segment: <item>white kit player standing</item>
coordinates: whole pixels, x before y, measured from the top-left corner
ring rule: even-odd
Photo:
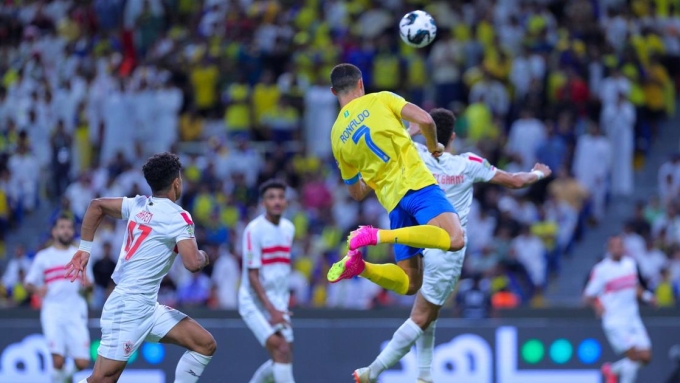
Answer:
[[[83,370],[90,364],[90,337],[87,324],[88,318],[87,303],[83,295],[86,289],[90,289],[93,276],[91,268],[87,268],[85,278],[81,278],[80,283],[72,283],[65,277],[65,268],[76,249],[72,244],[74,236],[74,222],[70,216],[59,216],[56,221],[51,231],[53,242],[52,246],[38,252],[29,270],[25,280],[27,290],[42,297],[41,315],[40,316],[43,332],[52,356],[52,383],[70,382],[73,371],[65,371],[65,356],[73,357],[77,370]]]
[[[294,224],[281,216],[287,205],[285,194],[286,184],[277,180],[269,180],[261,185],[259,192],[265,214],[256,218],[247,225],[243,234],[243,274],[239,294],[239,313],[258,341],[272,357],[257,369],[249,383],[294,383],[292,368],[292,350],[293,334],[288,307],[290,290],[289,279],[291,268],[290,252],[295,234]]]
[[[188,271],[197,272],[208,264],[208,255],[198,249],[194,235],[194,226],[190,214],[175,203],[180,197],[182,189],[181,164],[177,156],[167,152],[151,156],[143,167],[143,174],[152,191],[152,197],[140,196],[133,198],[109,198],[95,199],[90,203],[82,223],[81,244],[68,266],[67,275],[74,281],[87,266],[95,232],[105,216],[126,220],[127,228],[119,259],[112,277],[116,286],[104,305],[101,318],[102,338],[92,375],[78,383],[102,383],[117,382],[131,355],[145,341],[175,344],[187,349],[177,365],[174,383],[193,383],[197,381],[216,350],[216,343],[212,335],[196,322],[181,312],[156,302],[161,280],[168,272],[178,253]]]
[[[654,306],[656,302],[654,294],[643,289],[639,282],[637,264],[633,258],[625,255],[625,250],[622,238],[615,235],[608,240],[607,250],[608,254],[604,259],[594,266],[584,292],[586,302],[594,308],[598,317],[602,317],[602,325],[606,336],[615,353],[624,355],[622,359],[612,364],[606,363],[601,367],[606,383],[617,383],[618,376],[618,383],[635,383],[639,368],[651,361],[651,344],[650,339],[640,317],[638,305],[638,298]]]
[[[418,383],[432,383],[431,369],[434,347],[434,332],[439,311],[453,290],[461,274],[466,248],[452,253],[436,249],[424,249],[423,254],[423,272],[422,285],[417,295],[411,315],[408,321],[398,329],[393,338],[369,367],[356,370],[354,376],[356,383],[375,383],[379,374],[395,364],[410,351],[414,342],[417,348],[419,372]],[[509,173],[495,168],[486,160],[473,154],[454,155],[450,153],[454,138],[455,117],[451,111],[439,108],[430,112],[436,125],[438,141],[447,148],[439,158],[433,157],[426,146],[416,143],[420,155],[428,168],[432,173],[448,199],[458,213],[464,231],[473,200],[473,184],[481,182],[488,182],[515,189],[526,187],[550,175],[551,171],[546,165],[536,164],[532,172]],[[412,137],[420,134],[419,125],[411,123],[409,127],[409,133]],[[413,323],[422,329],[420,336],[408,330],[414,327],[409,322]]]

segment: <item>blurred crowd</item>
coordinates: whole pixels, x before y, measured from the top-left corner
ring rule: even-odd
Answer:
[[[355,203],[345,190],[330,152],[329,133],[339,108],[327,82],[330,69],[339,62],[350,62],[362,69],[367,90],[391,90],[424,107],[448,107],[457,114],[455,152],[473,151],[508,171],[529,171],[536,161],[549,165],[556,175],[527,190],[509,192],[490,185],[479,186],[467,229],[469,241],[461,293],[483,290],[495,308],[541,303],[541,291],[559,275],[560,261],[587,229],[603,218],[609,196],[629,196],[633,191],[633,171],[643,163],[662,121],[673,114],[680,61],[680,12],[675,1],[647,0],[489,1],[326,0],[286,1],[260,0],[2,0],[0,12],[0,241],[11,231],[20,231],[26,216],[45,206],[55,206],[52,217],[65,212],[80,221],[92,197],[149,194],[140,166],[151,153],[168,150],[181,154],[186,189],[180,203],[193,214],[199,243],[214,260],[204,272],[191,275],[177,263],[163,283],[160,297],[162,304],[235,308],[240,271],[241,231],[258,212],[257,184],[275,176],[287,181],[290,204],[287,214],[297,228],[291,284],[293,306],[367,308],[410,303],[410,299],[389,294],[362,279],[328,286],[325,276],[328,266],[344,254],[347,232],[360,223],[388,227],[387,215],[374,197]],[[93,257],[97,287],[91,303],[99,308],[112,286],[110,278],[123,237],[122,226],[105,220],[98,233]],[[413,8],[429,11],[438,23],[438,39],[425,49],[412,49],[400,42],[396,24],[402,15]],[[6,303],[31,303],[20,283],[35,249],[12,248],[2,281]],[[391,249],[376,247],[365,254],[372,261],[392,261]],[[40,233],[47,244],[48,219]],[[677,185],[661,187],[668,196]]]

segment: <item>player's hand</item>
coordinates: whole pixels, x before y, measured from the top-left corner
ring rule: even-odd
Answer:
[[[204,259],[203,266],[200,268],[202,269],[210,264],[210,259],[206,252],[202,250],[199,250],[199,252],[203,255]]]
[[[47,288],[46,286],[42,286],[35,289],[35,294],[41,298],[44,298],[47,292]]]
[[[445,147],[441,143],[437,143],[436,148],[437,149],[432,150],[428,148],[430,151],[433,157],[438,158],[445,152]]]
[[[532,171],[536,170],[540,171],[544,174],[544,178],[548,178],[552,173],[552,170],[546,165],[541,163],[537,163],[532,170]]]
[[[598,319],[603,317],[604,311],[604,306],[600,303],[598,301],[598,303],[594,305],[594,308],[596,316]]]
[[[285,326],[289,326],[290,324],[286,318],[287,315],[288,317],[292,316],[292,312],[286,312],[280,311],[273,309],[275,310],[271,310],[270,314],[270,318],[269,322],[274,326],[281,325]]]
[[[82,250],[78,250],[74,255],[69,263],[65,266],[66,272],[66,278],[70,279],[71,282],[74,282],[81,274],[83,277],[83,282],[87,281],[86,273],[85,272],[90,256],[90,254]]]

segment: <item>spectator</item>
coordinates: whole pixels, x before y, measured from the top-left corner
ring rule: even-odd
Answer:
[[[239,262],[237,258],[229,249],[213,246],[210,250],[219,252],[219,256],[215,262],[211,278],[216,289],[218,306],[219,308],[228,309],[236,309],[238,302],[238,288],[240,277],[240,271]]]
[[[634,106],[628,101],[625,93],[619,92],[617,101],[604,104],[600,119],[600,124],[603,128],[609,140],[612,151],[612,163],[616,165],[612,167],[612,181],[611,190],[614,195],[629,196],[633,191],[633,160],[634,138],[634,129],[636,121],[636,114]]]
[[[658,307],[665,308],[676,308],[679,297],[680,290],[679,292],[680,282],[672,280],[668,268],[663,268],[660,273],[660,280],[654,289]]]
[[[549,127],[547,130],[547,138],[538,148],[536,153],[537,161],[546,165],[551,169],[562,169],[567,159],[567,145],[563,137],[557,134],[554,127]]]
[[[71,136],[66,132],[63,120],[58,120],[56,128],[51,137],[52,163],[51,161],[52,169],[54,199],[61,197],[70,183],[70,172],[72,164],[72,145],[73,141]]]
[[[458,290],[456,294],[456,310],[462,318],[475,320],[489,318],[491,311],[491,296],[490,292],[489,281],[485,279],[479,274],[475,274],[471,278],[461,280],[458,286]]]
[[[540,293],[545,285],[546,279],[546,264],[545,260],[546,252],[545,247],[540,238],[532,234],[530,229],[527,225],[523,225],[519,236],[512,241],[512,248],[511,252],[527,271],[534,287]]]
[[[72,211],[79,221],[84,217],[84,216],[90,201],[95,198],[95,194],[91,184],[91,178],[89,174],[82,174],[79,178],[77,182],[70,185],[66,190],[65,195],[69,200]]]
[[[112,251],[112,246],[110,242],[105,242],[102,246],[102,251],[101,255],[93,264],[92,268],[94,279],[94,289],[93,306],[98,309],[102,308],[109,294],[112,292],[115,285],[111,277],[116,267],[116,263]]]
[[[605,212],[605,201],[609,187],[609,177],[612,165],[612,152],[611,143],[602,135],[598,125],[594,123],[588,123],[588,133],[579,137],[576,146],[572,171],[579,183],[584,186],[590,196],[593,205],[592,212],[592,216],[597,223],[603,218]]]
[[[434,44],[430,53],[429,60],[433,69],[432,76],[432,80],[436,88],[436,99],[437,105],[448,108],[452,102],[463,101],[461,77],[459,67],[462,61],[462,47],[459,41],[457,41],[451,30],[442,29],[439,31],[440,37]]]
[[[26,248],[20,244],[14,248],[14,257],[10,259],[2,277],[2,285],[7,288],[11,288],[19,283],[22,283],[20,273],[22,272],[26,274],[30,268],[32,260],[27,257],[26,252]]]
[[[211,282],[208,276],[201,272],[191,274],[193,275],[184,283],[179,285],[177,297],[178,304],[184,307],[191,307],[202,306],[206,304],[210,295],[211,287]]]
[[[662,282],[662,271],[667,269],[668,263],[668,258],[662,251],[657,248],[652,240],[648,238],[646,241],[646,245],[645,249],[636,260],[641,274],[649,287],[654,288]]]
[[[38,184],[40,176],[40,166],[38,160],[31,152],[28,147],[27,137],[24,131],[20,135],[20,142],[15,153],[9,159],[8,164],[8,168],[10,172],[9,187],[11,200],[17,201],[17,206],[21,211],[32,212],[35,208],[38,201]],[[21,213],[17,217],[20,221]]]
[[[544,144],[547,134],[545,125],[540,121],[534,117],[534,113],[528,109],[524,109],[521,113],[520,119],[514,122],[510,128],[507,150],[511,153],[517,154],[521,159],[520,166],[524,169],[530,169],[536,161],[536,154],[539,147]]]
[[[622,235],[624,247],[627,255],[632,257],[638,261],[643,258],[647,248],[644,238],[635,232],[633,224],[631,222],[627,222],[624,226]]]

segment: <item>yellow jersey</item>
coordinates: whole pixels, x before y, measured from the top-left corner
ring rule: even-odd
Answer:
[[[351,101],[340,111],[331,131],[332,150],[344,181],[348,185],[358,182],[360,177],[375,191],[379,201],[388,212],[394,209],[405,194],[410,190],[418,190],[437,183],[421,159],[401,119],[401,110],[407,103],[403,98],[390,92],[380,92],[365,95]]]

